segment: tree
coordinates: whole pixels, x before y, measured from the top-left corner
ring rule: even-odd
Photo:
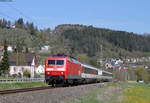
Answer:
[[[93,58],[95,57],[91,58],[93,57],[89,58],[90,60],[89,59],[89,64],[96,67],[99,67],[99,64],[97,62],[97,58]]]
[[[33,36],[36,36],[37,29],[34,25],[33,23],[27,23],[26,26],[27,31]]]
[[[0,64],[0,69],[1,73],[0,71],[1,75],[5,75],[8,74],[9,70],[9,61],[7,49],[7,43],[5,39],[4,44],[4,50],[3,57]]]
[[[24,23],[23,18],[19,18],[15,23],[16,28],[24,28]]]
[[[137,77],[137,81],[144,80],[145,83],[147,83],[149,78],[148,72],[143,68],[142,67],[138,67],[135,72],[135,73]]]
[[[16,52],[22,52],[23,48],[23,47],[25,44],[24,43],[24,39],[22,38],[17,38],[18,40],[16,42]],[[19,39],[20,39],[20,40],[19,41]]]
[[[89,57],[85,54],[78,54],[77,57],[77,59],[81,62],[89,64],[90,62]]]
[[[1,19],[3,20],[0,20],[0,27],[2,28],[6,28],[7,26],[7,21],[5,19]]]

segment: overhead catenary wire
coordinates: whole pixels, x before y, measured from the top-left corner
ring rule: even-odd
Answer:
[[[18,14],[22,16],[23,17],[28,21],[35,22],[33,23],[38,24],[32,19],[34,18],[32,18],[29,16],[28,16],[19,9],[20,8],[15,7],[9,3],[6,3],[6,5],[15,11],[19,13]]]
[[[26,15],[21,11],[20,12],[19,8],[17,8],[12,5],[7,3],[6,5],[11,8],[17,12],[22,16],[31,21],[33,21],[30,17]]]

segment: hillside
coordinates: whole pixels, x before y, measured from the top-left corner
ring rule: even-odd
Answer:
[[[100,55],[101,49],[100,45],[102,45],[103,55],[105,57],[119,57],[138,56],[142,56],[149,53],[150,51],[149,42],[150,44],[150,37],[148,36],[140,35],[123,31],[116,31],[108,29],[100,28],[96,28],[91,26],[75,25],[67,24],[65,25],[60,25],[56,27],[55,31],[65,38],[66,39],[70,41],[69,44],[74,50],[73,52],[76,53],[85,53],[89,56],[96,56]]]
[[[27,52],[31,50],[37,53],[38,53],[39,46],[40,47],[46,45],[50,45],[50,51],[49,49],[48,55],[54,55],[59,53],[63,53],[69,55],[77,57],[81,57],[85,58],[85,60],[90,57],[96,59],[97,59],[101,57],[106,58],[117,58],[122,57],[120,58],[131,57],[150,56],[150,36],[140,35],[128,32],[122,31],[117,31],[103,28],[99,28],[91,26],[88,26],[76,24],[67,24],[59,25],[53,30],[49,29],[39,30],[33,23],[25,22],[24,22],[22,18],[20,18],[13,23],[4,19],[0,20],[0,45],[3,45],[4,40],[7,40],[7,44],[12,46],[19,52]],[[11,25],[13,24],[14,26]]]

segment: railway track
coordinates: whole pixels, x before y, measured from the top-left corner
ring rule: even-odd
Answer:
[[[62,85],[58,86],[54,86],[56,87],[48,86],[39,87],[29,88],[24,88],[18,89],[4,90],[0,90],[0,95],[10,94],[19,93],[27,92],[41,90],[52,89],[57,88],[61,88],[62,86]],[[92,83],[95,85],[96,85],[96,83]],[[103,82],[101,85],[103,86]],[[89,85],[91,84],[87,84],[85,85]],[[77,85],[80,86],[82,85]],[[73,87],[73,86],[72,85],[72,87]],[[64,88],[65,87],[63,87],[63,88]]]
[[[50,86],[44,86],[46,87],[41,87],[27,88],[18,89],[8,90],[0,90],[0,95],[8,94],[19,93],[32,91],[43,90],[48,89],[52,89],[52,87]]]

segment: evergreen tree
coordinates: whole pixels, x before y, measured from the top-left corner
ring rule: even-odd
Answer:
[[[0,22],[0,28],[6,28],[7,26],[7,20],[3,19],[1,19]]]
[[[33,23],[29,23],[31,24],[28,24],[28,32],[33,36],[37,35],[36,34],[36,28],[35,28]]]
[[[9,70],[9,61],[7,49],[7,44],[5,39],[4,44],[4,50],[3,57],[0,64],[0,75],[4,75],[8,74]]]
[[[23,18],[19,18],[15,23],[16,28],[24,28],[24,23]]]

